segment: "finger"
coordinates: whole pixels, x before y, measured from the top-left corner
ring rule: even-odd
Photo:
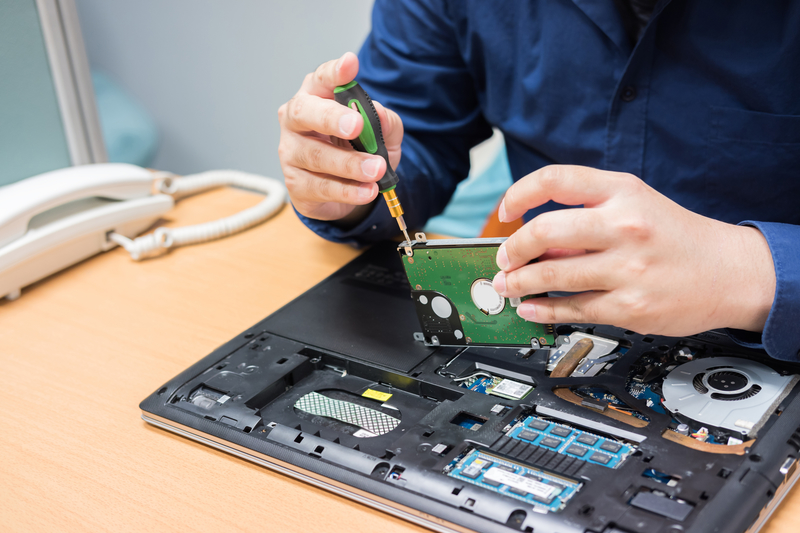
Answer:
[[[308,171],[300,169],[294,169],[286,178],[286,185],[293,200],[310,203],[323,203],[332,202],[353,205],[364,205],[369,203],[377,197],[378,189],[375,183],[361,183],[328,175]]]
[[[299,93],[288,102],[284,119],[285,128],[298,133],[313,132],[325,135],[331,135],[347,139],[354,139],[361,133],[363,126],[363,119],[360,113],[338,103],[333,100],[329,100],[302,93]]]
[[[332,99],[335,87],[349,83],[356,77],[359,68],[359,64],[357,56],[351,52],[347,52],[337,60],[332,60],[322,64],[312,73],[306,76],[300,90],[314,96]]]
[[[540,262],[541,261],[563,257],[573,256],[585,254],[587,250],[577,249],[570,249],[554,248],[550,248],[539,257]]]
[[[519,298],[527,295],[544,293],[554,291],[581,292],[593,290],[609,290],[615,287],[618,282],[616,273],[603,260],[598,254],[587,254],[543,261],[528,265],[509,272],[499,272],[495,277],[493,282],[494,290],[506,298]]]
[[[403,127],[402,120],[397,113],[385,107],[377,101],[373,101],[376,110],[380,121],[385,143],[388,147],[395,147],[401,144],[403,136]]]
[[[613,324],[612,316],[603,305],[607,293],[601,292],[587,292],[576,295],[561,297],[536,298],[523,301],[517,308],[517,312],[520,317],[526,320],[543,324],[564,323],[588,323]]]
[[[550,165],[525,176],[509,188],[500,206],[498,214],[501,222],[509,222],[515,220],[531,209],[552,201],[566,205],[583,205],[591,207],[602,203],[620,188],[622,182],[634,177],[626,174],[598,170],[587,167],[564,165]]]
[[[527,223],[504,242],[498,250],[496,260],[498,267],[507,272],[520,267],[539,257],[551,248],[561,248],[585,250],[602,250],[612,245],[615,241],[607,226],[603,213],[593,209],[576,208],[560,210],[543,213]]]
[[[290,146],[287,157],[288,164],[308,171],[332,175],[341,178],[363,182],[376,182],[386,173],[386,162],[382,157],[335,146],[328,142],[317,139],[298,136],[300,140],[288,141]]]

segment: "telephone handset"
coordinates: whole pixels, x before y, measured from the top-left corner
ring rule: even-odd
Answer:
[[[133,165],[112,163],[71,167],[46,173],[0,188],[0,298],[16,299],[22,288],[86,258],[119,245],[125,247],[136,260],[154,250],[220,238],[259,223],[278,211],[285,202],[286,193],[283,184],[277,180],[234,171],[216,171],[181,177],[150,171]],[[256,206],[221,220],[190,227],[172,229],[158,228],[155,234],[135,238],[174,206],[173,196],[180,196],[223,185],[235,185],[265,193],[268,197]]]

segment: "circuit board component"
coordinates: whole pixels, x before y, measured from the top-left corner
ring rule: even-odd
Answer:
[[[557,512],[563,510],[569,501],[582,487],[582,483],[568,477],[548,472],[542,469],[523,465],[476,449],[472,449],[458,457],[445,468],[444,473],[449,476],[506,496],[520,500],[531,505],[537,510],[543,512]]]
[[[618,468],[629,455],[635,451],[634,447],[621,441],[583,431],[566,425],[560,424],[535,416],[529,416],[517,424],[506,435],[518,441],[524,441],[537,446],[590,463],[596,464],[610,468]]]
[[[493,290],[492,280],[499,270],[495,260],[497,250],[505,239],[448,239],[415,241],[411,245],[412,255],[408,255],[407,247],[400,248],[400,254],[412,291],[412,295],[426,342],[436,345],[549,346],[554,344],[554,331],[552,326],[525,321],[517,314],[516,307],[529,296],[518,299],[506,299]]]
[[[534,386],[498,376],[494,376],[487,373],[476,373],[460,382],[460,387],[484,394],[497,396],[503,398],[513,400],[520,400],[524,398],[533,390]]]

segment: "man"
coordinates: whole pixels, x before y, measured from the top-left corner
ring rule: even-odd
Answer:
[[[358,57],[348,53],[309,74],[295,97],[278,111],[282,130],[279,152],[292,202],[305,223],[327,239],[362,244],[394,236],[398,229],[385,208],[376,208],[377,182],[386,169],[382,158],[353,152],[342,139],[355,139],[363,126],[359,114],[333,102],[333,88],[357,78],[376,102],[391,160],[401,179],[397,189],[411,227],[417,227],[442,210],[460,180],[468,175],[468,149],[490,136],[492,125],[504,132],[514,184],[507,192],[498,212],[504,222],[523,217],[528,222],[499,249],[494,288],[506,298],[559,290],[579,293],[568,297],[532,299],[517,307],[521,317],[538,322],[587,322],[611,324],[644,333],[682,336],[716,328],[730,328],[732,336],[743,345],[765,348],[773,358],[800,359],[800,124],[800,2],[761,3],[702,0],[572,0],[508,1],[376,0],[372,31]]]

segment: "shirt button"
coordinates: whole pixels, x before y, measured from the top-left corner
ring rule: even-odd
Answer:
[[[636,98],[637,94],[636,88],[633,86],[625,86],[622,91],[621,95],[621,99],[625,102],[631,102]]]

